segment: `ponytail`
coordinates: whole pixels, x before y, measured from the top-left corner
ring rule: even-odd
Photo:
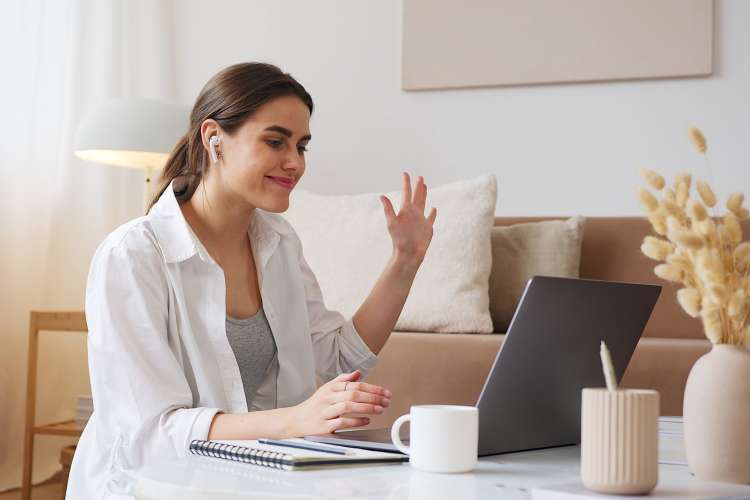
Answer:
[[[158,181],[158,187],[147,208],[146,214],[150,211],[175,178],[185,177],[187,181],[187,189],[179,194],[178,201],[184,201],[190,199],[202,178],[204,159],[200,157],[205,155],[200,138],[200,128],[196,131],[190,131],[181,137],[171,152],[164,167],[161,171]],[[194,161],[193,158],[199,158],[199,161]],[[197,143],[194,137],[197,133]]]

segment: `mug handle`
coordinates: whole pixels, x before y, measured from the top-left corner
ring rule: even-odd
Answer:
[[[393,424],[391,430],[391,438],[393,443],[396,447],[399,450],[403,453],[409,455],[411,454],[411,447],[404,445],[400,438],[400,428],[403,424],[411,419],[411,414],[406,414],[399,417]]]

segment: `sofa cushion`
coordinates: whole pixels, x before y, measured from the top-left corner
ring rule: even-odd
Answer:
[[[563,277],[578,277],[585,218],[580,216],[561,221],[554,220],[524,223],[508,226],[496,226],[491,231],[493,260],[489,291],[490,301],[490,309],[495,332],[503,332],[507,330],[515,310],[528,280],[535,275]]]
[[[489,309],[488,285],[491,266],[490,232],[493,225],[496,197],[496,181],[494,176],[486,176],[429,189],[427,204],[438,208],[432,242],[416,278],[395,329],[427,332],[492,333],[492,325]],[[349,316],[355,313],[384,269],[392,253],[392,245],[382,207],[377,194],[324,196],[301,190],[295,190],[286,217],[298,233],[303,245],[305,258],[318,279],[327,307]],[[396,208],[401,197],[401,192],[386,193]]]

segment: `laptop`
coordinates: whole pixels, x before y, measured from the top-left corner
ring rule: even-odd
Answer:
[[[656,285],[554,277],[535,276],[528,281],[504,339],[476,403],[479,410],[479,435],[478,452],[480,456],[576,444],[580,442],[581,390],[585,387],[601,387],[605,386],[600,359],[600,342],[604,340],[610,351],[618,383],[622,377],[660,294],[662,286]],[[310,441],[384,451],[399,452],[392,443],[388,429],[345,430],[330,434],[304,436]],[[408,445],[408,428],[402,425],[401,437]]]

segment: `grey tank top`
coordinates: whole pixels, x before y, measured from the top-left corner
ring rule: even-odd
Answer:
[[[246,398],[248,410],[250,411],[256,393],[274,364],[277,352],[277,347],[269,324],[262,306],[256,314],[248,318],[239,319],[226,315],[226,330],[228,339],[237,360]]]

